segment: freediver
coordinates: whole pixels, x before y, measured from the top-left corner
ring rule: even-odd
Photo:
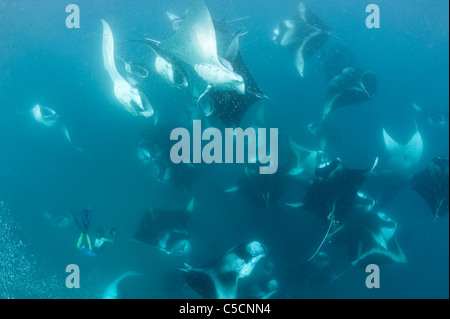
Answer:
[[[81,232],[80,236],[77,242],[77,248],[82,252],[89,256],[96,256],[103,251],[104,247],[109,243],[113,243],[117,231],[113,228],[105,234],[99,229],[97,232],[95,240],[93,246],[88,232],[91,219],[91,215],[92,213],[90,209],[83,209],[81,216],[74,215],[74,219],[76,224]]]

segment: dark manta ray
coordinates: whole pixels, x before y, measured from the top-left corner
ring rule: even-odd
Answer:
[[[260,259],[266,256],[266,247],[259,242],[254,241],[252,242],[239,244],[230,250],[218,260],[201,268],[193,268],[186,264],[185,268],[181,269],[184,273],[185,281],[199,294],[206,299],[236,299],[237,295],[239,279],[249,276]]]
[[[351,213],[346,216],[345,220],[335,227],[333,231],[327,236],[326,241],[330,243],[339,244],[346,246],[352,266],[363,266],[373,263],[379,265],[385,263],[394,262],[403,263],[407,262],[406,258],[397,242],[395,235],[396,235],[397,223],[384,213],[373,209],[354,209]]]
[[[437,219],[438,218],[449,213],[449,157],[434,157],[429,163],[427,168],[411,177],[411,183],[412,189],[419,193],[423,198]]]
[[[319,217],[325,219],[331,219],[331,222],[338,221],[348,212],[357,197],[359,189],[367,177],[373,170],[377,164],[378,157],[371,169],[354,169],[346,168],[342,163],[340,159],[337,159],[323,163],[316,169],[317,178],[309,188],[302,201],[299,206],[314,213]]]
[[[135,239],[142,242],[156,247],[168,254],[171,254],[181,256],[189,254],[191,245],[190,245],[188,226],[190,221],[193,208],[193,199],[185,210],[168,211],[159,209],[151,209],[145,213],[140,222],[137,230],[135,234]]]
[[[215,118],[219,118],[224,125],[238,126],[240,122],[245,114],[253,104],[264,98],[263,92],[259,87],[245,65],[239,52],[236,58],[231,64],[235,72],[239,74],[243,77],[246,87],[246,92],[245,96],[234,91],[227,91],[213,90],[210,95],[213,110],[211,116]]]
[[[309,58],[323,46],[329,38],[331,33],[327,25],[322,21],[306,6],[305,2],[300,2],[297,9],[297,14],[293,19],[284,21],[278,24],[278,25],[274,31],[273,41],[282,46],[286,47],[294,53],[295,57],[295,64],[299,73],[303,78],[304,72],[305,61]]]
[[[249,165],[244,168],[244,172],[236,185],[224,191],[229,193],[234,192],[239,192],[250,199],[257,204],[267,209],[271,208],[278,202],[290,180],[289,176],[287,171],[281,167],[279,167],[277,173],[273,174],[259,174],[259,167],[255,165]]]
[[[166,183],[173,185],[174,187],[183,189],[188,192],[197,174],[197,168],[193,165],[178,165],[173,163],[170,158],[170,150],[172,146],[172,143],[169,138],[171,130],[177,125],[172,125],[174,126],[161,124],[153,127],[147,132],[143,134],[145,136],[138,149],[138,155],[142,162],[152,166],[157,179],[159,182]]]
[[[321,251],[308,261],[304,260],[291,266],[294,268],[290,271],[294,271],[299,274],[297,278],[295,283],[299,285],[307,285],[311,286],[324,284],[329,282],[336,278],[336,275],[332,269],[329,255],[325,252]]]
[[[311,151],[293,142],[291,138],[287,136],[288,143],[286,144],[287,148],[283,149],[286,161],[279,163],[276,174],[260,174],[258,165],[250,164],[245,167],[242,175],[236,185],[235,185],[224,191],[229,193],[234,192],[239,192],[260,206],[269,209],[275,206],[283,194],[287,186],[292,183],[310,183],[310,176],[314,174],[314,170],[318,163],[322,158],[322,152],[318,151]],[[281,140],[286,140],[283,136]]]
[[[377,84],[377,80],[376,75],[369,71],[349,67],[344,69],[343,69],[341,73],[333,77],[328,84],[328,88],[326,96],[322,120],[333,110],[337,108],[349,105],[361,103],[372,99],[376,92]]]
[[[315,173],[317,177],[309,188],[307,192],[304,196],[302,202],[295,204],[287,204],[293,207],[301,207],[313,213],[321,219],[329,221],[329,226],[324,238],[315,253],[308,260],[312,260],[319,251],[326,239],[329,233],[337,223],[340,223],[356,204],[370,207],[374,205],[371,200],[366,200],[365,196],[358,192],[359,189],[369,175],[374,169],[379,161],[377,157],[371,169],[350,169],[345,167],[339,158],[331,161],[327,161],[318,166]]]

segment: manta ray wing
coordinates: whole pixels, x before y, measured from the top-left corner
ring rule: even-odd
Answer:
[[[371,169],[355,169],[343,168],[332,175],[334,176],[324,179],[316,179],[309,188],[302,201],[303,205],[302,206],[303,208],[312,212],[323,219],[328,219],[330,213],[333,213],[334,217],[338,220],[346,215],[351,207],[359,189],[367,177],[376,165],[378,161],[377,159]]]
[[[194,65],[198,63],[203,63],[213,65],[218,67],[222,67],[217,54],[216,36],[213,22],[211,18],[210,13],[203,0],[192,0],[188,13],[180,27],[171,37],[164,41],[159,45],[161,49],[169,52],[190,65]]]
[[[134,236],[136,240],[151,245],[157,245],[158,241],[157,242],[157,237],[159,233],[158,230],[158,226],[156,223],[157,218],[153,210],[149,210],[149,211],[145,213],[140,222],[137,230]]]
[[[233,271],[223,272],[218,271],[214,267],[212,268],[192,269],[194,268],[187,269],[183,269],[184,273],[184,277],[187,284],[196,291],[199,295],[205,299],[236,299],[237,295],[237,288],[238,278],[237,273]]]
[[[307,59],[320,49],[326,42],[330,36],[329,28],[310,10],[304,2],[301,2],[298,7],[299,20],[298,23],[299,32],[296,36],[299,40],[299,44],[297,47],[295,55],[295,64],[299,73],[303,78],[304,72],[305,60]]]
[[[113,82],[124,80],[120,74],[116,66],[115,60],[114,49],[114,40],[113,35],[111,29],[109,25],[106,21],[102,19],[103,29],[102,52],[103,50],[104,66],[108,72]]]
[[[236,126],[239,125],[246,112],[249,110],[252,105],[262,99],[263,93],[242,60],[240,53],[238,53],[237,56],[232,64],[234,70],[243,77],[246,87],[247,94],[243,95],[233,91],[213,91],[211,95],[212,102],[214,109],[211,115],[216,118],[218,118],[226,125],[232,125]]]
[[[415,174],[411,179],[411,183],[412,189],[421,195],[437,219],[438,218],[449,213],[449,158],[438,158],[436,157],[432,159],[427,168]]]
[[[217,288],[215,282],[208,273],[203,270],[199,269],[184,269],[184,278],[187,284],[194,290],[202,297],[206,299],[217,299],[218,297]]]
[[[299,47],[297,48],[295,56],[295,65],[300,75],[303,77],[304,73],[305,60],[311,55],[312,55],[310,42],[316,37],[322,33],[322,31],[320,30],[312,30],[307,36],[303,38]]]

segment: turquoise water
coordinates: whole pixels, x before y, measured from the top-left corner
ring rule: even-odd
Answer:
[[[185,282],[179,269],[186,262],[194,266],[203,266],[242,241],[259,240],[267,246],[267,255],[260,264],[271,269],[271,278],[278,280],[279,289],[273,298],[449,298],[449,227],[448,214],[436,219],[420,196],[408,188],[403,188],[381,209],[398,222],[396,238],[409,262],[380,265],[381,285],[380,289],[366,289],[364,268],[349,268],[346,252],[342,247],[324,246],[332,258],[333,271],[343,275],[333,282],[306,284],[304,263],[316,250],[328,227],[309,212],[284,205],[305,192],[305,187],[287,187],[276,205],[267,210],[241,194],[222,192],[238,181],[243,165],[200,164],[187,194],[175,185],[159,182],[150,166],[138,161],[137,148],[153,126],[153,120],[128,114],[114,96],[112,83],[103,65],[101,19],[107,20],[113,31],[118,52],[129,60],[151,65],[155,55],[146,46],[124,41],[150,38],[162,41],[173,33],[166,11],[184,15],[190,1],[75,1],[80,9],[80,29],[66,28],[66,1],[0,1],[0,258],[0,298],[101,298],[108,284],[121,274],[131,270],[141,273],[142,277],[131,277],[122,283],[125,298],[200,298]],[[328,144],[326,152],[329,158],[339,157],[348,167],[369,168],[377,156],[386,157],[381,128],[388,127],[393,136],[410,136],[415,130],[414,119],[423,137],[424,154],[412,173],[422,170],[433,156],[448,156],[448,122],[442,127],[428,124],[427,111],[439,109],[448,121],[449,6],[447,1],[416,0],[379,1],[381,28],[367,29],[365,7],[372,2],[347,0],[333,1],[317,0],[306,3],[330,28],[334,36],[306,62],[304,78],[299,77],[289,51],[271,42],[272,32],[278,22],[291,18],[299,2],[275,0],[253,1],[211,0],[206,2],[213,18],[229,20],[250,16],[246,19],[230,23],[229,27],[234,33],[241,28],[250,32],[240,39],[240,53],[247,67],[269,100],[265,99],[252,106],[239,125],[244,128],[252,126],[261,106],[265,107],[266,127],[275,127],[306,147],[318,150],[320,141],[309,133],[305,126],[320,119],[327,85],[320,58],[333,44],[345,44],[354,52],[359,66],[377,74],[378,88],[373,100],[341,108],[329,116],[340,138]],[[142,216],[149,207],[171,210],[184,208],[193,194],[195,206],[189,228],[193,249],[187,258],[172,256],[132,239]],[[158,126],[179,127],[181,115],[187,104],[185,92],[167,85],[153,72],[146,80],[144,88],[159,117]],[[117,228],[116,240],[97,257],[86,256],[75,247],[80,233],[71,216],[85,208],[92,208],[91,230]],[[29,111],[36,103],[56,110],[70,134],[72,144],[57,130],[49,129],[35,122]],[[66,289],[66,267],[76,263],[80,269],[80,289]],[[54,223],[57,216],[67,217],[66,224]],[[383,181],[373,180],[376,189],[383,188]],[[413,102],[424,109],[421,113],[413,109]],[[285,160],[280,150],[280,162]]]

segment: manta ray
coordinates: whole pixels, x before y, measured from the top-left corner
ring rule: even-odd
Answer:
[[[333,109],[349,105],[358,104],[372,99],[376,92],[377,86],[377,80],[376,75],[371,72],[360,69],[356,69],[352,67],[344,68],[341,73],[332,78],[329,83],[325,100],[325,104],[322,117],[322,122]]]
[[[138,229],[135,234],[135,239],[139,241],[155,247],[168,254],[179,256],[184,256],[190,253],[191,246],[188,228],[193,209],[194,200],[193,198],[185,210],[168,211],[159,209],[151,209],[145,213],[140,222]]]
[[[291,266],[296,268],[292,270],[299,273],[296,283],[299,285],[314,286],[323,284],[328,283],[334,280],[337,276],[334,271],[331,264],[331,258],[327,253],[323,251],[319,251],[314,257],[307,261],[303,259],[301,262]]]
[[[228,21],[213,21],[216,38],[217,55],[219,60],[227,69],[232,70],[237,74],[242,76],[245,86],[245,94],[237,90],[224,89],[219,86],[215,86],[208,89],[202,94],[196,88],[192,77],[184,76],[190,80],[186,80],[182,83],[190,83],[193,88],[191,88],[191,95],[198,97],[198,105],[204,115],[213,118],[218,118],[225,126],[237,126],[246,112],[253,104],[266,97],[261,90],[246,66],[239,51],[239,38],[248,33],[241,30],[235,33],[231,33],[227,27],[230,22],[247,18],[246,17]],[[167,14],[172,23],[173,30],[178,31],[185,19],[174,14],[167,12]],[[177,65],[172,56],[165,53],[159,47],[157,54],[164,55],[167,60],[171,61],[165,69],[169,69],[171,65]],[[178,74],[188,74],[188,72],[184,72],[182,67],[177,66]],[[174,73],[173,72],[161,72],[162,75],[166,73]],[[158,50],[154,45],[154,50]]]
[[[443,128],[444,127],[448,124],[448,109],[444,111],[444,107],[441,103],[438,107],[436,107],[429,109],[424,108],[415,103],[412,104],[414,110],[419,114],[426,118],[427,121],[430,126]]]
[[[336,226],[332,232],[326,238],[327,243],[344,245],[347,249],[352,266],[365,266],[373,263],[378,265],[391,262],[404,263],[408,262],[396,239],[397,222],[384,213],[375,209],[368,210],[355,210],[350,214],[348,214],[343,222]]]
[[[349,46],[340,43],[335,45],[334,45],[329,48],[319,56],[320,63],[323,67],[326,77],[326,81],[328,82],[337,75],[341,74],[344,69],[357,66],[357,59],[355,54]]]
[[[412,189],[420,194],[425,201],[435,217],[438,218],[449,213],[449,157],[433,157],[425,169],[415,174],[411,179],[411,183]]]
[[[138,147],[137,156],[142,163],[150,166],[158,182],[169,184],[177,188],[188,192],[198,173],[198,167],[192,164],[180,165],[174,164],[170,158],[170,150],[172,146],[171,140],[169,139],[170,133],[175,125],[158,124],[160,125],[152,126],[148,131],[143,134],[143,139]],[[191,121],[189,125],[193,125]]]
[[[318,165],[324,161],[324,156],[322,151],[316,151],[310,150],[294,142],[290,136],[289,139],[289,144],[292,151],[295,157],[295,164],[288,174],[298,180],[306,182],[307,184],[311,184],[313,182],[315,175],[315,171]]]
[[[347,214],[358,195],[358,191],[363,183],[369,175],[375,168],[378,162],[378,157],[375,161],[371,169],[353,169],[345,167],[340,159],[338,158],[333,160],[324,162],[318,166],[315,173],[316,178],[308,189],[301,202],[290,206],[301,207],[313,213],[322,219],[326,219],[331,221],[331,223],[337,222]]]
[[[147,44],[153,47],[155,51],[161,53],[160,55],[169,56],[180,64],[185,72],[193,74],[204,82],[203,89],[199,89],[198,93],[203,92],[198,97],[198,101],[213,88],[220,90],[233,90],[241,94],[245,94],[245,84],[242,76],[233,71],[229,63],[218,57],[216,35],[213,22],[208,9],[203,0],[192,0],[189,9],[185,18],[176,31],[167,39],[161,42],[151,41],[147,41]]]
[[[266,209],[270,209],[276,205],[283,194],[287,186],[292,183],[304,182],[306,185],[312,183],[312,176],[319,162],[322,162],[322,152],[318,151],[311,151],[297,144],[288,135],[287,152],[287,162],[280,164],[276,174],[259,174],[258,167],[252,164],[245,166],[243,173],[236,184],[224,191],[228,193],[239,192],[251,200],[258,205]],[[258,117],[263,117],[259,113]],[[261,107],[260,111],[265,110]]]
[[[274,279],[274,264],[266,259],[259,261],[252,274],[253,275],[241,279],[239,283],[239,287],[237,297],[239,299],[268,299],[278,292],[278,283],[276,279]]]
[[[331,35],[329,27],[322,21],[307,7],[306,3],[302,1],[297,8],[296,16],[290,20],[286,20],[278,24],[274,31],[272,40],[276,43],[287,48],[294,53],[295,59],[295,65],[301,77],[304,76],[305,61],[318,51],[327,41]]]
[[[54,128],[60,130],[68,141],[69,143],[73,145],[68,131],[66,127],[62,122],[58,114],[52,109],[48,107],[36,104],[31,111],[35,120],[39,123],[49,128]],[[77,150],[82,151],[82,149],[75,147]]]
[[[358,192],[352,203],[348,208],[345,214],[340,217],[336,222],[332,222],[323,240],[312,257],[308,259],[308,262],[315,264],[319,261],[320,269],[327,270],[325,273],[327,280],[337,280],[343,273],[337,275],[327,269],[328,263],[323,264],[321,260],[324,253],[321,249],[324,244],[329,245],[342,245],[346,247],[351,266],[348,270],[352,267],[364,267],[368,264],[374,263],[378,265],[392,262],[403,263],[408,262],[396,239],[397,222],[378,209],[376,201],[371,198],[364,193]],[[320,271],[319,275],[324,275]]]
[[[267,209],[274,207],[279,200],[290,180],[288,175],[284,168],[280,167],[279,166],[277,174],[259,174],[259,168],[254,165],[249,165],[244,168],[244,171],[237,184],[225,190],[226,193],[238,192],[251,200],[258,205]]]
[[[135,82],[130,79],[127,80],[122,77],[117,68],[115,60],[114,41],[113,35],[110,26],[106,21],[102,19],[103,29],[102,51],[103,51],[104,66],[114,84],[114,92],[117,99],[120,102],[127,112],[134,116],[152,117],[154,115],[154,111],[146,95],[140,87]]]
[[[419,162],[422,156],[423,151],[424,147],[422,137],[416,125],[416,131],[412,137],[405,143],[400,143],[393,139],[387,132],[385,128],[383,128],[383,133],[384,143],[389,156],[390,163],[392,168],[396,171],[403,172],[407,172]]]
[[[264,245],[257,241],[253,241],[248,243],[242,243],[234,247],[218,260],[211,263],[200,268],[194,268],[187,264],[181,269],[184,273],[184,277],[187,284],[193,288],[199,295],[206,299],[236,299],[238,292],[238,280],[250,276],[254,268],[261,258],[265,257],[267,251]]]
[[[300,207],[309,211],[316,215],[320,219],[329,222],[329,226],[324,238],[315,253],[308,260],[312,260],[319,251],[321,247],[324,243],[330,231],[348,215],[354,205],[370,206],[374,204],[369,200],[365,199],[359,191],[362,184],[379,163],[377,157],[371,169],[352,169],[345,167],[340,159],[335,159],[324,162],[318,166],[315,172],[316,178],[308,189],[301,202],[287,205],[293,207]]]

